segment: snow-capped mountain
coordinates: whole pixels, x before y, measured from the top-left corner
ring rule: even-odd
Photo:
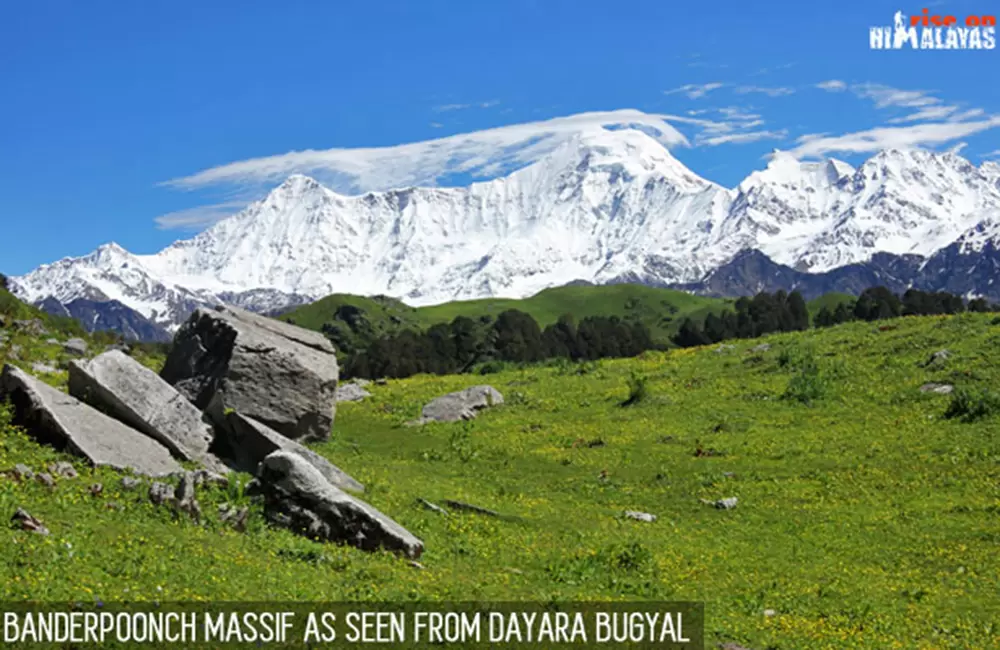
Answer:
[[[690,172],[656,139],[637,129],[585,128],[547,156],[502,178],[458,188],[410,188],[352,196],[338,194],[306,176],[293,175],[262,200],[193,237],[151,255],[135,255],[111,243],[84,257],[64,259],[14,279],[16,290],[30,301],[117,300],[158,324],[173,329],[196,305],[227,301],[263,312],[337,292],[398,297],[414,305],[493,296],[524,297],[545,288],[581,280],[600,284],[624,280],[694,288],[751,249],[804,278],[867,263],[880,253],[929,261],[941,250],[962,257],[1000,242],[1000,166],[990,163],[977,167],[955,154],[893,150],[880,152],[856,169],[840,161],[802,162],[776,151],[765,170],[754,172],[734,189],[723,188]]]

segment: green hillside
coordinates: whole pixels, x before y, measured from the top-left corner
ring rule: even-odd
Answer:
[[[624,319],[638,320],[647,326],[656,341],[666,343],[686,316],[702,318],[711,310],[720,310],[731,301],[692,295],[684,292],[631,284],[596,286],[570,286],[548,289],[526,299],[486,299],[454,302],[418,308],[410,307],[397,300],[385,297],[368,298],[344,294],[335,294],[283,314],[279,318],[313,330],[321,330],[324,325],[338,327],[349,337],[355,333],[346,321],[355,313],[345,307],[360,309],[366,322],[362,329],[378,336],[409,328],[422,330],[440,322],[449,322],[460,315],[478,320],[484,317],[494,318],[504,310],[515,309],[528,313],[543,327],[556,322],[564,314],[570,313],[579,320],[589,316],[618,316]]]
[[[819,311],[824,307],[833,312],[841,303],[845,304],[849,307],[853,306],[858,297],[844,293],[832,292],[808,302],[810,317],[814,318]]]
[[[80,323],[70,318],[60,317],[51,315],[36,307],[24,303],[6,289],[0,287],[0,322],[9,323],[18,320],[36,320],[47,329],[67,335],[74,336],[83,336],[86,332]]]
[[[48,537],[13,529],[0,536],[0,599],[92,602],[197,600],[234,601],[637,600],[704,601],[709,649],[729,641],[750,649],[1000,648],[998,551],[1000,546],[1000,319],[987,313],[848,324],[716,346],[648,353],[637,359],[531,367],[490,375],[487,380],[505,395],[505,403],[468,422],[403,428],[432,397],[485,381],[477,376],[420,376],[368,387],[374,397],[339,406],[332,440],[313,447],[367,485],[366,500],[423,539],[427,547],[418,568],[397,557],[313,542],[265,526],[256,507],[244,534],[219,521],[218,503],[247,503],[238,486],[200,491],[206,521],[200,526],[149,504],[144,489],[126,493],[114,471],[77,466],[81,478],[60,480],[55,488],[10,477],[0,480],[0,517],[22,506],[52,530]],[[63,457],[12,427],[0,413],[0,470],[23,463],[37,470]],[[456,511],[447,517],[420,507],[419,497],[437,503],[453,498],[513,516],[507,520]],[[919,390],[927,381],[955,385],[952,396]],[[722,511],[703,502],[737,497],[736,509]],[[653,513],[654,523],[629,520],[625,510]],[[943,348],[952,354],[939,364],[925,362]],[[105,487],[95,498],[88,487],[96,481]]]

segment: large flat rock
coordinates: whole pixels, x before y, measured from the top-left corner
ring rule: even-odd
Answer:
[[[95,465],[112,467],[121,470],[130,469],[138,473],[159,476],[181,471],[181,467],[164,446],[141,432],[137,431],[66,394],[42,382],[13,366],[7,365],[0,376],[0,397],[10,397],[15,409],[15,421],[40,440],[85,458]]]
[[[206,411],[206,415],[216,424],[218,449],[235,468],[252,474],[256,472],[260,463],[268,456],[277,451],[286,451],[299,455],[320,472],[325,479],[340,489],[353,492],[364,492],[364,486],[325,458],[297,442],[287,438],[252,418],[236,411],[223,409],[220,401],[213,401]]]
[[[325,440],[329,438],[335,411],[338,368],[334,348],[326,338],[320,334],[234,308],[221,306],[214,309],[197,309],[178,332],[161,376],[202,410],[214,400],[220,401],[223,408],[235,410],[260,422],[293,440]]]
[[[417,559],[424,549],[422,541],[393,520],[373,507],[347,494],[328,482],[320,472],[299,455],[288,451],[277,451],[266,458],[261,464],[257,475],[265,500],[265,511],[271,520],[315,539],[349,544],[365,550],[387,549]]]
[[[120,351],[114,350],[102,354],[89,361],[74,361],[69,364],[69,391],[72,396],[100,409],[163,444],[178,458],[216,465],[209,451],[214,435],[212,427],[193,404],[154,372]]]
[[[450,422],[474,419],[479,410],[501,404],[504,400],[502,394],[490,385],[479,385],[439,397],[426,404],[422,410],[422,417],[411,424],[423,424],[429,422]]]

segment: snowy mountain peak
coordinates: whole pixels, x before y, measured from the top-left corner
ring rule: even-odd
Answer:
[[[752,173],[734,190],[722,188],[684,167],[649,129],[587,124],[534,161],[507,175],[462,187],[416,187],[352,196],[339,195],[306,175],[292,175],[262,199],[190,239],[175,243],[155,255],[134,255],[112,242],[81,258],[60,260],[14,280],[19,292],[32,301],[52,296],[65,303],[73,299],[117,300],[159,324],[175,328],[196,305],[222,301],[239,302],[264,310],[337,292],[391,295],[416,305],[486,297],[524,297],[545,288],[580,280],[602,283],[628,279],[673,286],[697,282],[747,249],[759,251],[774,261],[805,272],[821,272],[868,261],[877,253],[929,256],[956,242],[970,251],[996,239],[1000,209],[1000,165],[976,167],[958,155],[898,149],[878,153],[856,169],[841,161],[802,162],[787,152],[775,151],[764,169]],[[475,160],[476,168],[489,167],[490,160]]]

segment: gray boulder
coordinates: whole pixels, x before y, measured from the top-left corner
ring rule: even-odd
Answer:
[[[349,383],[347,384],[342,384],[338,386],[335,393],[337,402],[349,402],[360,401],[372,395],[360,385],[356,383]]]
[[[57,368],[48,364],[41,362],[34,362],[31,367],[33,373],[40,374],[50,374],[58,372]]]
[[[202,414],[183,396],[154,372],[120,351],[108,351],[87,362],[73,361],[69,364],[69,391],[71,395],[101,409],[166,446],[174,456],[184,460],[202,462],[215,468],[221,464],[208,452],[214,436],[211,425],[203,419]]]
[[[86,356],[88,349],[88,345],[83,339],[77,338],[72,338],[63,343],[63,348],[66,353],[76,356]]]
[[[422,410],[422,417],[412,424],[421,424],[432,421],[443,422],[449,422],[474,419],[479,410],[504,403],[503,397],[494,387],[487,385],[479,385],[439,397],[426,404]]]
[[[343,490],[358,492],[364,492],[363,485],[321,456],[295,441],[289,439],[250,417],[235,411],[227,411],[221,407],[219,401],[214,401],[206,413],[216,425],[219,448],[236,469],[254,474],[260,463],[273,453],[279,451],[285,451],[297,454],[308,462],[331,484]]]
[[[181,469],[167,449],[156,441],[44,383],[13,366],[7,365],[0,376],[0,398],[9,397],[14,405],[16,420],[27,428],[35,437],[86,458],[95,465],[124,469],[130,468],[139,473],[151,475],[166,475]]]
[[[649,513],[638,511],[625,511],[625,517],[639,521],[648,523],[652,523],[657,520],[657,516]]]
[[[201,409],[206,409],[212,401],[218,401],[223,408],[238,411],[261,422],[289,438],[299,440],[325,440],[329,438],[334,417],[338,370],[334,347],[323,335],[235,308],[222,306],[213,309],[198,309],[180,329],[160,376]]]
[[[345,543],[366,550],[384,549],[400,553],[412,559],[418,558],[423,550],[423,543],[399,524],[369,505],[352,497],[329,483],[318,470],[298,455],[287,451],[279,451],[270,455],[261,463],[258,474],[267,517],[273,523],[284,526],[318,540]]]
[[[954,386],[949,384],[933,383],[933,382],[922,385],[919,390],[926,393],[928,392],[938,394],[950,394],[954,391]]]

